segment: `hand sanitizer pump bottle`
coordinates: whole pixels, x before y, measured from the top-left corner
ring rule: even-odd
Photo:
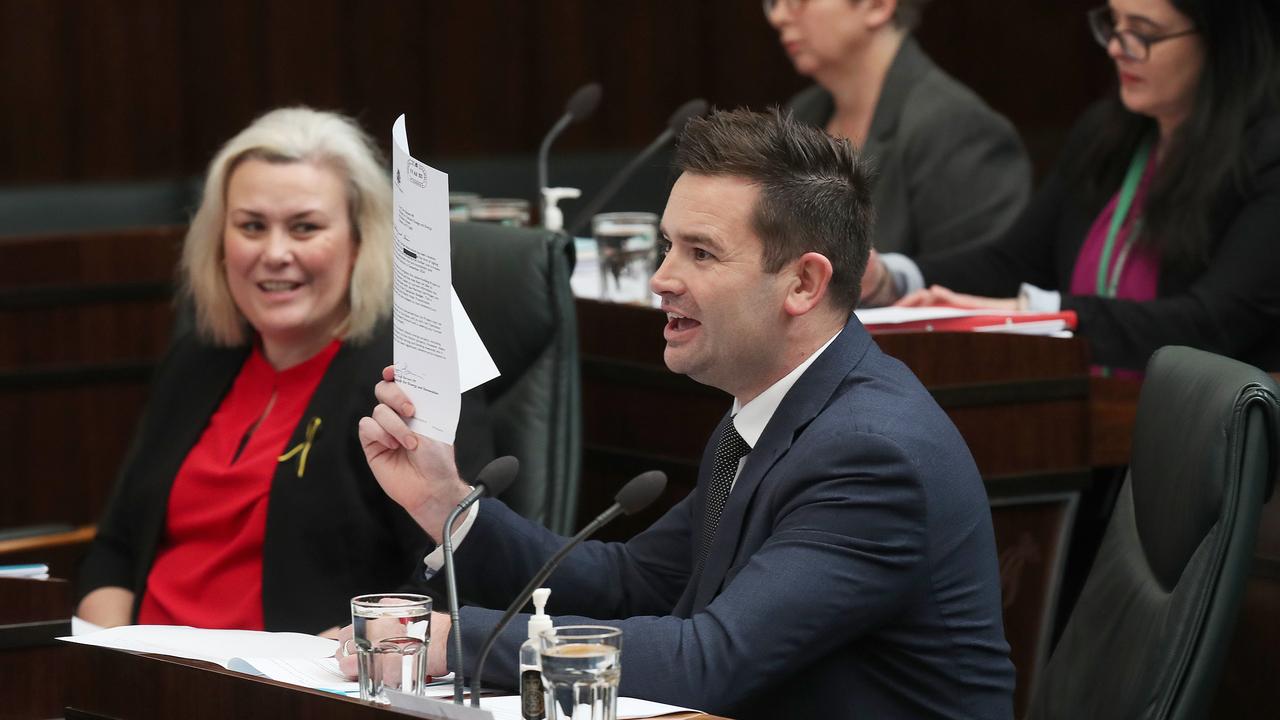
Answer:
[[[545,612],[546,603],[551,591],[547,588],[538,588],[532,595],[535,611],[528,624],[528,640],[520,647],[519,662],[519,683],[521,699],[521,711],[523,720],[543,720],[545,716],[545,691],[541,675],[539,635],[544,631],[553,629],[552,620]]]
[[[581,197],[581,192],[578,188],[566,187],[551,187],[542,189],[543,196],[542,211],[543,228],[553,231],[562,231],[564,223],[563,211],[558,207],[558,201],[565,199],[575,199]]]

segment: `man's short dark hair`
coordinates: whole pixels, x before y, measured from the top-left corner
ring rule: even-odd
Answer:
[[[759,186],[759,199],[752,213],[752,227],[763,242],[763,269],[776,274],[785,264],[810,251],[828,257],[834,270],[829,289],[834,303],[851,311],[859,299],[861,278],[868,260],[873,216],[871,193],[872,178],[869,166],[847,140],[833,138],[817,128],[802,123],[776,108],[764,114],[740,109],[719,112],[689,121],[678,142],[674,164],[680,172],[702,175],[741,177]]]
[[[932,0],[898,0],[898,2],[893,21],[896,26],[905,30],[913,30],[918,26],[924,7]]]

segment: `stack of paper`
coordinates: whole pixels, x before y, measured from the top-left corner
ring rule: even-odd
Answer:
[[[180,626],[155,626],[139,625],[112,628],[89,634],[58,638],[69,642],[211,662],[231,670],[311,688],[342,692],[357,690],[357,685],[342,674],[333,655],[337,645],[336,641],[316,636],[296,633],[276,633],[236,630],[211,630]]]
[[[48,579],[49,577],[47,564],[31,564],[5,565],[0,566],[0,577],[38,579]]]
[[[994,332],[1061,337],[1070,337],[1077,323],[1076,313],[1069,311],[1047,313],[1020,311],[1006,311],[933,306],[929,307],[891,307],[856,310],[856,316],[872,332]]]

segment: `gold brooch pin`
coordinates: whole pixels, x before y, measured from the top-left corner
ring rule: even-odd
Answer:
[[[278,458],[278,462],[287,462],[295,456],[299,456],[297,472],[297,477],[302,478],[305,472],[306,462],[316,434],[322,422],[320,417],[313,417],[309,422],[306,430],[304,442],[300,443]]]

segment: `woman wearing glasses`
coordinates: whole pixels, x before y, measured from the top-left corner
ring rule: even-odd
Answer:
[[[848,139],[876,161],[878,175],[873,197],[877,213],[874,244],[880,251],[925,254],[996,239],[1011,226],[1025,206],[1030,193],[1030,168],[1017,134],[1009,122],[985,105],[975,94],[936,67],[910,35],[927,0],[763,0],[765,13],[797,71],[818,83],[788,103],[796,118]]]
[[[1280,204],[1280,10],[1274,0],[1113,0],[1087,15],[1094,35],[1115,63],[1119,93],[1090,110],[1072,132],[1058,164],[1014,228],[993,245],[957,253],[873,258],[863,282],[864,305],[904,304],[1075,311],[1081,333],[1090,339],[1095,363],[1141,370],[1155,349],[1168,344],[1188,345],[1239,358],[1270,370],[1280,369]]]

